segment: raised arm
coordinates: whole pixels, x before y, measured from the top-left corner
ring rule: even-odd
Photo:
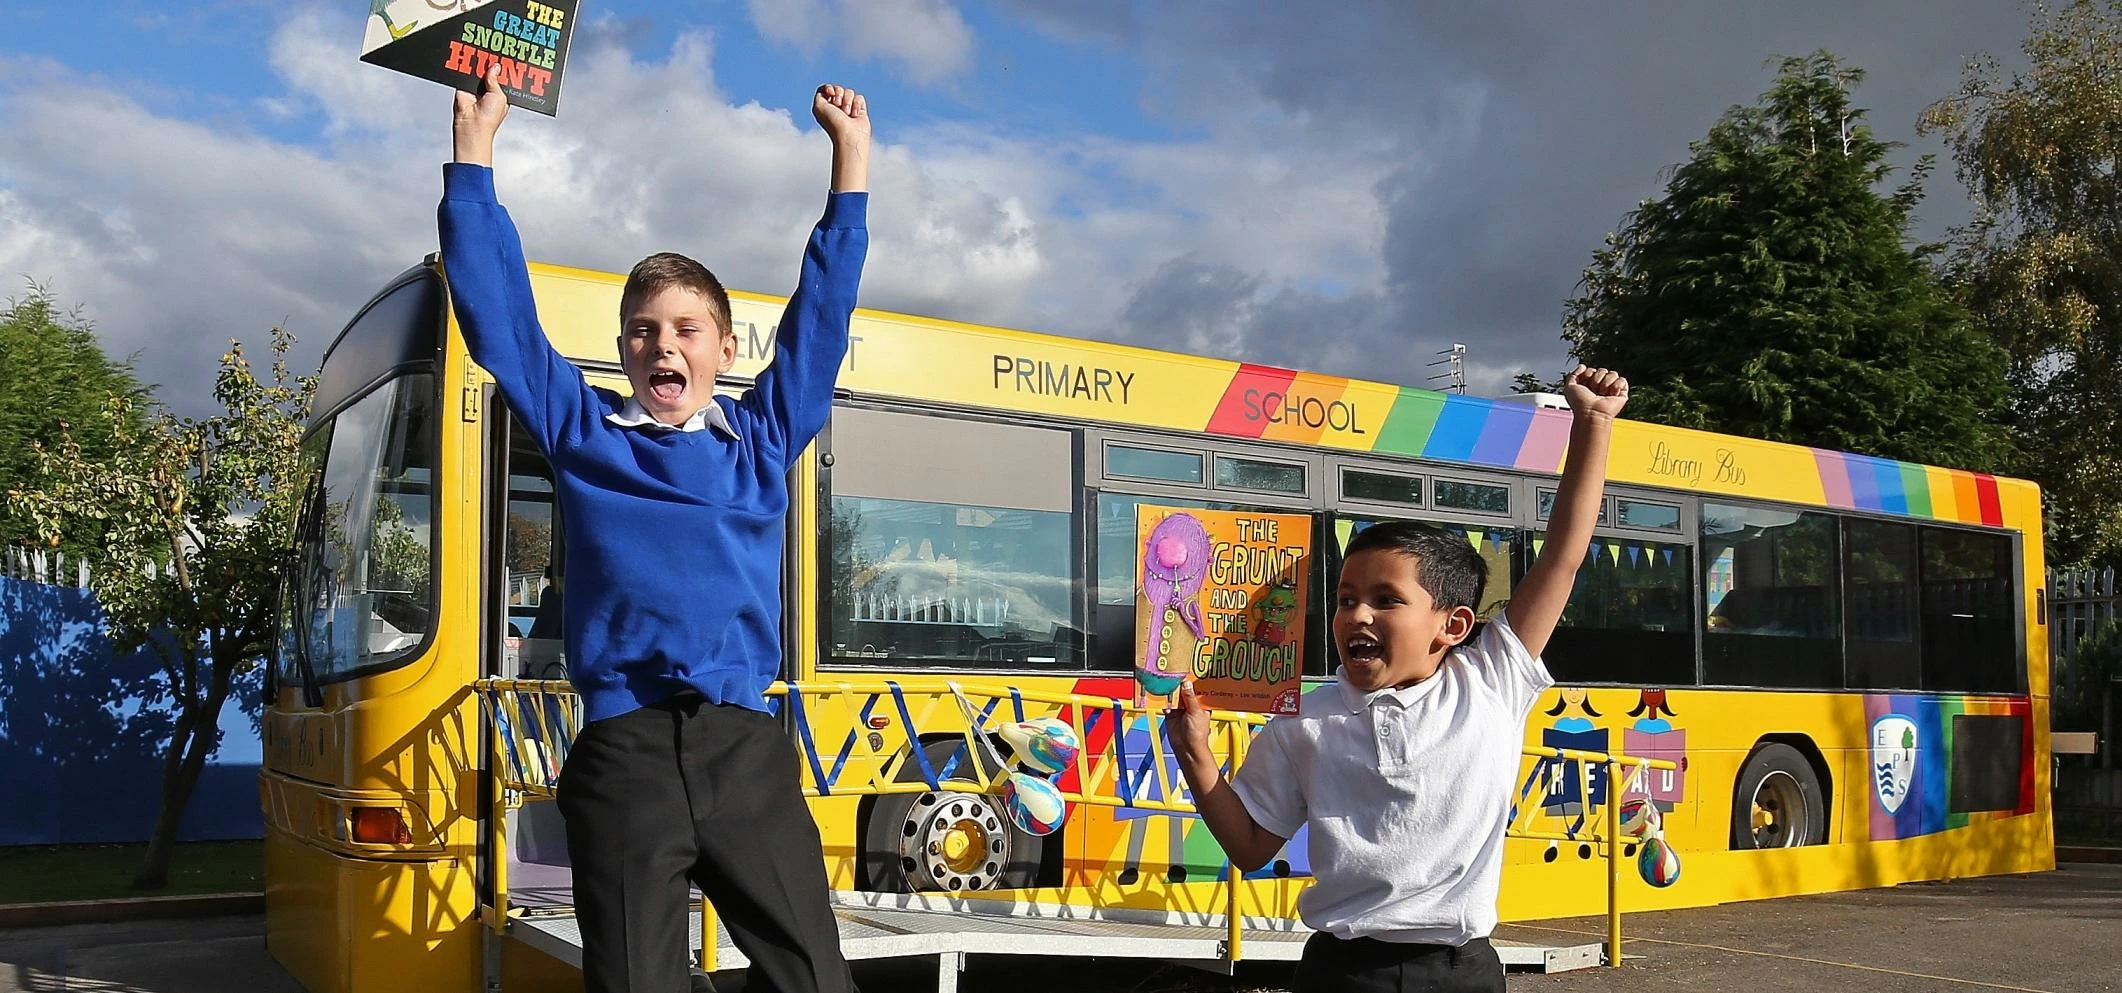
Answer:
[[[1613,422],[1627,401],[1628,382],[1614,371],[1579,366],[1566,377],[1564,389],[1573,417],[1564,470],[1551,512],[1545,545],[1534,565],[1514,588],[1505,614],[1511,629],[1532,657],[1540,656],[1566,607],[1597,522],[1604,488]]]
[[[440,244],[452,304],[472,358],[493,375],[511,409],[549,454],[557,447],[558,439],[577,425],[589,402],[586,384],[579,370],[553,349],[539,324],[519,234],[507,212],[496,200],[492,170],[494,138],[509,106],[498,81],[498,66],[487,75],[479,96],[457,92],[453,115],[453,161],[444,168],[444,195],[438,210]]]
[[[826,83],[815,92],[812,110],[814,118],[827,133],[833,143],[832,177],[831,192],[836,193],[866,193],[871,139],[871,123],[864,96],[853,89]]]
[[[866,223],[868,164],[872,128],[864,97],[852,89],[826,84],[814,93],[813,115],[832,141],[832,193],[807,245],[798,282],[775,334],[776,355],[743,402],[789,464],[823,426],[829,414],[834,383],[848,346],[849,329],[868,243]]]

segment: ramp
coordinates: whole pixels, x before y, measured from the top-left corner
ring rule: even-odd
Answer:
[[[893,958],[935,958],[939,993],[954,993],[966,955],[1004,955],[1161,960],[1222,972],[1226,934],[1221,922],[1180,922],[1147,912],[1135,919],[1114,919],[1111,913],[1085,918],[1083,908],[909,895],[838,892],[834,894],[843,954],[851,961]],[[581,961],[581,938],[571,907],[528,912],[510,922],[510,937],[579,968]],[[1598,966],[1602,960],[1600,945],[1543,946],[1497,940],[1494,944],[1507,969],[1547,973]],[[1249,961],[1296,962],[1310,931],[1297,929],[1247,928],[1243,934],[1243,959]],[[717,923],[717,973],[743,969],[749,962]],[[700,912],[691,911],[687,928],[695,963],[699,963]]]

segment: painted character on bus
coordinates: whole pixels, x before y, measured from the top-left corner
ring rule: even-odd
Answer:
[[[1546,716],[1558,718],[1552,727],[1542,729],[1541,743],[1545,747],[1604,753],[1609,750],[1609,732],[1605,729],[1596,727],[1591,719],[1602,716],[1589,699],[1587,690],[1580,687],[1563,687],[1554,706],[1545,711]],[[1585,813],[1584,785],[1588,782],[1591,806],[1604,804],[1607,791],[1605,771],[1601,766],[1580,767],[1582,763],[1572,760],[1546,760],[1546,788],[1542,806],[1549,815],[1579,817]],[[1586,716],[1566,716],[1573,707]]]
[[[1641,788],[1628,791],[1646,793],[1660,810],[1669,812],[1683,800],[1686,763],[1686,730],[1677,728],[1665,718],[1677,716],[1668,702],[1666,689],[1642,689],[1638,703],[1626,715],[1638,719],[1623,732],[1623,752],[1628,755],[1669,761],[1677,765],[1675,769],[1642,770]]]

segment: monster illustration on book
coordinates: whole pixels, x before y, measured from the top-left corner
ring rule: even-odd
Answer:
[[[1143,549],[1141,587],[1149,613],[1147,633],[1134,675],[1141,695],[1170,697],[1191,672],[1195,646],[1206,637],[1200,602],[1211,553],[1210,539],[1202,523],[1190,514],[1174,513],[1159,521],[1151,531]]]

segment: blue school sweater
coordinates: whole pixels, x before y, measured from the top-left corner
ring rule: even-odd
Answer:
[[[828,418],[834,381],[844,356],[867,244],[866,193],[833,193],[809,240],[798,283],[778,327],[775,359],[741,398],[715,397],[733,430],[678,431],[616,425],[608,418],[624,406],[618,395],[589,386],[579,369],[553,350],[537,318],[518,233],[495,195],[489,167],[446,164],[439,220],[442,254],[453,307],[473,358],[492,374],[515,416],[551,462],[566,536],[568,580],[562,622],[569,678],[585,700],[587,721],[612,717],[690,689],[712,702],[764,710],[763,690],[779,676],[782,554],[788,471]]]

